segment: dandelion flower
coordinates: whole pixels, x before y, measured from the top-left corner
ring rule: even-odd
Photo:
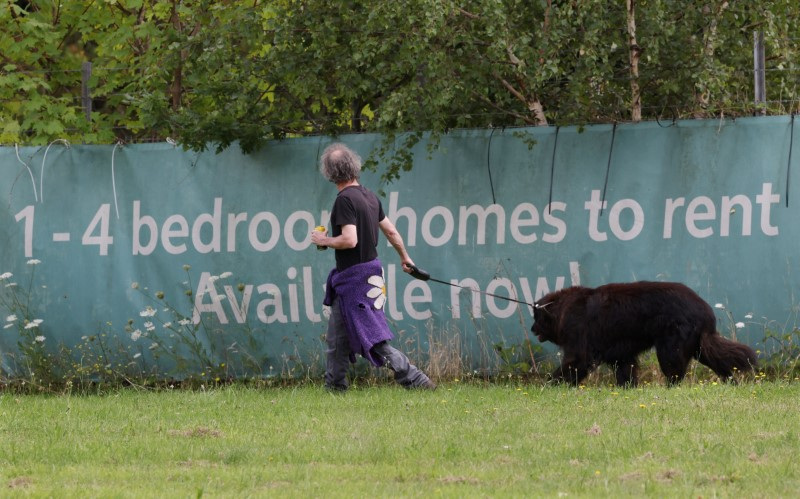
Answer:
[[[140,338],[142,333],[141,332],[138,328],[131,333],[131,339],[132,341],[136,341]]]
[[[27,265],[37,265],[41,263],[41,261],[37,259],[31,259],[27,261]]]
[[[368,291],[366,295],[369,298],[374,300],[374,308],[378,310],[382,309],[386,302],[385,283],[384,279],[382,275],[374,275],[369,277],[367,281],[372,287]]]
[[[741,329],[745,327],[745,323],[743,322],[737,322],[735,325],[735,326],[737,329]]]
[[[7,315],[6,320],[8,322],[13,322],[17,320],[17,316],[13,314],[8,316]]]
[[[45,341],[45,336],[39,335],[35,337],[35,341],[41,343]]]
[[[13,277],[13,274],[9,272],[4,272],[6,273],[0,274],[0,280],[5,280],[10,278]]]
[[[713,306],[717,309],[725,309],[725,306],[721,303],[717,303]]]

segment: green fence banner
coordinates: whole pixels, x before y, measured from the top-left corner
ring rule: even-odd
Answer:
[[[693,288],[716,309],[721,331],[768,353],[767,331],[783,332],[795,327],[800,266],[800,170],[792,176],[792,117],[780,117],[495,130],[461,130],[448,133],[432,153],[424,140],[414,150],[413,169],[391,184],[380,184],[380,172],[365,172],[361,183],[382,193],[383,210],[396,223],[415,262],[436,278],[458,286],[416,280],[402,272],[397,255],[384,240],[379,248],[386,281],[386,313],[402,347],[419,360],[439,348],[461,357],[470,369],[497,366],[497,354],[540,345],[530,334],[532,307],[492,295],[531,303],[543,294],[566,286],[640,280],[680,281]],[[32,346],[53,353],[68,347],[75,362],[98,344],[123,357],[108,364],[140,365],[166,374],[225,365],[231,375],[295,373],[322,364],[327,313],[322,304],[325,279],[334,262],[333,251],[316,251],[309,234],[316,225],[327,225],[336,190],[318,171],[318,154],[333,139],[314,137],[270,142],[257,153],[245,156],[235,146],[221,153],[185,151],[169,143],[99,146],[55,143],[42,147],[0,147],[0,294],[4,328],[0,333],[1,368],[11,376],[23,368],[21,351]],[[383,141],[379,135],[350,135],[339,138],[366,158]]]

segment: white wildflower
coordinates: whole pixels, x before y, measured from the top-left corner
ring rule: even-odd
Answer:
[[[184,326],[186,326],[192,323],[191,319],[185,318],[178,321],[179,325]]]
[[[209,275],[208,281],[209,283],[213,283],[219,279],[221,277],[216,275],[211,275],[210,277]]]
[[[12,282],[5,285],[6,288],[16,287],[18,283]]]
[[[136,359],[140,357],[141,357],[141,353],[137,353],[133,355],[133,358]]]
[[[4,272],[6,273],[0,274],[0,280],[5,280],[10,278],[13,277],[13,274],[9,272]]]
[[[139,283],[137,282],[132,282],[131,284],[131,288],[134,289],[138,289],[139,287]]]
[[[142,333],[141,332],[138,328],[131,333],[131,339],[132,341],[136,341],[140,338]]]
[[[25,326],[25,330],[30,329],[37,328],[43,321],[40,319],[35,319],[35,320],[28,322]]]
[[[745,327],[745,323],[743,322],[737,322],[735,325],[735,326],[737,329],[741,329]]]
[[[725,309],[725,306],[721,303],[717,303],[713,306],[717,309]]]
[[[747,319],[751,319],[753,318],[753,314],[751,313],[749,313],[745,315],[746,320]]]
[[[153,350],[159,347],[159,344],[157,343],[152,343],[148,348],[151,350]]]
[[[31,259],[27,261],[27,265],[37,265],[41,263],[41,261],[37,259]]]
[[[153,323],[153,322],[148,321],[144,323],[144,326],[148,332],[151,332],[155,330],[156,329],[154,324]]]
[[[13,323],[6,323],[8,324],[4,325],[4,329],[8,329],[15,326],[15,324]]]
[[[153,308],[149,306],[146,309],[140,312],[140,316],[143,317],[153,317],[156,315],[157,311]]]
[[[8,322],[13,322],[17,320],[17,316],[13,314],[8,316],[7,315],[6,320]]]
[[[232,272],[227,271],[220,274],[219,278],[224,279],[232,276],[233,275]]]
[[[163,327],[166,328],[170,328],[172,326],[172,322],[167,322],[163,324]]]
[[[39,335],[35,337],[35,341],[39,342],[41,343],[45,341],[45,337],[41,335]]]

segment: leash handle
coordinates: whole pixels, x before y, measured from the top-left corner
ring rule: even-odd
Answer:
[[[411,270],[410,275],[415,278],[424,281],[430,280],[430,274],[427,272],[413,265],[409,265]]]

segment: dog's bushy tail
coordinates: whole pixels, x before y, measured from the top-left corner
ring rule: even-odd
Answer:
[[[715,331],[702,336],[698,361],[712,369],[720,378],[726,379],[730,377],[736,372],[746,372],[757,368],[757,356],[755,351],[748,346],[723,337]]]

